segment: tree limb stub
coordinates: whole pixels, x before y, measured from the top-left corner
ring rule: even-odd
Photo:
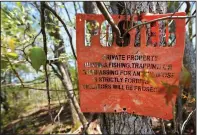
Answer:
[[[101,12],[104,16],[105,18],[112,27],[116,34],[116,37],[118,41],[121,41],[122,40],[121,33],[118,27],[115,23],[113,19],[107,9],[103,3],[104,2],[96,2],[97,6]]]

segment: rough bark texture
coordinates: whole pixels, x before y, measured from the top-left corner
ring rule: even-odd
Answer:
[[[83,6],[84,10],[85,13],[88,14],[99,14],[100,12],[97,7],[96,2],[84,2]]]
[[[186,33],[185,49],[184,54],[184,62],[183,60],[184,65],[191,74],[192,78],[191,86],[190,87],[190,91],[194,97],[196,94],[195,95],[196,91],[196,52],[194,47],[192,43],[189,39],[189,37]]]
[[[192,78],[191,85],[189,89],[189,92],[192,93],[192,96],[196,97],[196,50],[193,46],[192,42],[189,39],[189,37],[186,33],[185,49],[184,53],[184,57],[183,61],[184,65],[191,74]],[[194,113],[194,115],[192,117],[195,127],[196,127],[196,113]],[[194,105],[193,109],[197,106],[195,105]]]
[[[80,107],[75,95],[74,94],[73,86],[72,83],[68,69],[67,65],[63,63],[60,62],[58,65],[60,71],[63,77],[62,82],[63,86],[67,89],[66,91],[67,95],[69,98],[69,102],[71,106],[72,111],[73,119],[76,125],[77,124],[76,121],[77,123],[80,119],[80,123],[81,121],[83,125],[85,128],[85,123],[86,125],[87,121],[85,117],[81,111]]]

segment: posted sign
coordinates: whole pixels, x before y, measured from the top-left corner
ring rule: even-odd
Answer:
[[[163,23],[165,27],[161,28],[160,22],[157,21],[148,25],[151,27],[142,26],[139,28],[140,36],[136,36],[137,29],[134,29],[129,32],[129,45],[122,47],[116,44],[115,34],[113,34],[111,45],[108,44],[108,38],[110,41],[109,24],[105,28],[103,24],[105,19],[102,15],[84,14],[78,14],[76,18],[76,33],[77,55],[80,97],[80,105],[82,112],[121,112],[125,111],[129,113],[133,113],[146,116],[152,116],[165,119],[172,119],[173,116],[172,111],[172,102],[175,102],[176,95],[174,95],[173,100],[167,105],[164,97],[165,95],[158,92],[163,83],[178,85],[179,81],[178,80],[181,69],[183,57],[185,41],[185,19],[168,19],[169,24]],[[169,17],[173,14],[158,14],[154,15],[145,15],[141,16],[140,21],[145,22],[164,17]],[[152,74],[157,83],[145,79],[141,76],[144,72]],[[113,18],[116,24],[125,19],[125,16],[114,15]],[[89,23],[89,27],[91,27],[92,32],[90,36],[86,32],[88,26],[87,23]],[[173,16],[185,16],[184,12],[174,14]],[[137,22],[139,18],[136,15],[132,21]],[[173,22],[175,26],[171,28],[167,26]],[[102,37],[103,29],[106,31],[106,35]],[[136,40],[139,40],[139,45],[135,46]],[[164,45],[161,45],[161,38],[164,42]],[[176,29],[173,34],[172,29]],[[87,40],[88,38],[90,42],[88,44]],[[106,39],[103,43],[103,38]],[[163,33],[161,31],[165,29]],[[148,34],[150,38],[148,40]],[[173,41],[174,45],[171,44]]]

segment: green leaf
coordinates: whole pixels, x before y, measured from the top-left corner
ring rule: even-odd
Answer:
[[[40,47],[34,47],[30,49],[29,57],[32,63],[32,67],[37,71],[40,69],[41,65],[45,65],[46,63],[46,58],[47,60],[44,50]]]
[[[180,84],[184,86],[184,88],[189,88],[190,84],[191,84],[191,80],[192,80],[190,72],[183,66],[182,65],[182,69],[180,77]]]
[[[18,58],[18,54],[13,52],[8,53],[7,54],[6,53],[7,57],[14,59],[17,59]]]

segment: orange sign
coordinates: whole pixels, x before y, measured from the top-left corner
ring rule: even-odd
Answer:
[[[76,18],[77,50],[80,99],[80,105],[82,112],[121,112],[125,111],[129,113],[134,113],[139,115],[150,116],[166,119],[172,119],[173,116],[172,111],[172,105],[175,101],[176,95],[173,96],[172,101],[166,104],[165,95],[158,92],[160,87],[165,83],[178,85],[179,81],[174,81],[179,79],[182,63],[184,50],[185,36],[185,19],[171,19],[158,21],[133,29],[126,35],[128,39],[124,40],[122,44],[116,43],[116,38],[111,28],[102,15],[84,14],[78,14]],[[149,14],[140,16],[134,16],[133,21],[135,25],[145,22],[164,17],[169,17],[173,14],[158,14],[152,15]],[[116,24],[124,31],[132,23],[124,21],[126,16],[113,15],[113,18]],[[185,16],[185,13],[181,12],[173,15],[174,16]],[[150,76],[143,77],[143,72]]]

